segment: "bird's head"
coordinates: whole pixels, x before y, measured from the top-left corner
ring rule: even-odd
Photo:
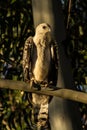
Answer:
[[[51,34],[51,28],[49,24],[45,23],[43,23],[39,24],[36,28],[36,35],[44,34],[42,35],[47,34],[49,34],[47,33]]]

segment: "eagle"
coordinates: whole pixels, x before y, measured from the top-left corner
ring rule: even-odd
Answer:
[[[41,89],[45,89],[51,85],[52,86],[56,86],[57,81],[58,69],[58,45],[56,41],[55,41],[53,36],[51,27],[49,24],[45,23],[42,23],[38,25],[35,30],[35,35],[33,36],[29,36],[26,40],[24,45],[23,56],[23,73],[24,81],[27,82],[32,83],[32,88],[33,86]],[[48,112],[48,107],[51,97],[49,96],[32,93],[31,99],[33,106],[33,111],[32,113],[34,117],[34,121],[38,130],[46,130],[50,129],[49,123]]]

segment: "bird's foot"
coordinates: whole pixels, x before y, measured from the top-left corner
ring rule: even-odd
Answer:
[[[41,87],[39,82],[37,82],[33,77],[30,82],[30,83],[33,88],[38,88],[36,89],[41,90]]]
[[[51,130],[50,127],[49,123],[48,123],[44,121],[40,122],[38,122],[37,126],[37,130]]]

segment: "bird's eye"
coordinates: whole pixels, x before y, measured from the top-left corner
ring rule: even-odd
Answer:
[[[46,26],[43,26],[43,29],[46,29]]]

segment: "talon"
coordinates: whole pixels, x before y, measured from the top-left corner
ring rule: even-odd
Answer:
[[[31,87],[36,88],[39,90],[41,90],[41,86],[39,82],[37,82],[33,77],[30,82],[31,86]]]
[[[30,87],[31,89],[34,85],[34,84],[33,80],[30,80]]]

